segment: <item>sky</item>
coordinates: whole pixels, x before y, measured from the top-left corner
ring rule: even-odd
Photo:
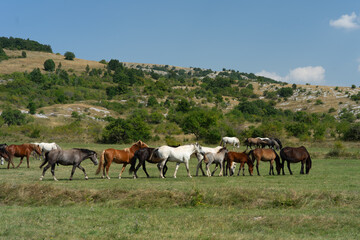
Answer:
[[[253,73],[289,83],[336,86],[360,86],[360,0],[350,0],[233,0],[172,0],[134,0],[130,1],[114,0],[46,0],[1,0],[0,5],[2,10],[0,16],[0,36],[25,38],[51,45],[54,53],[74,52],[77,58],[100,61],[115,59],[124,62],[163,64],[185,67],[198,67],[218,71],[224,68],[249,73]]]

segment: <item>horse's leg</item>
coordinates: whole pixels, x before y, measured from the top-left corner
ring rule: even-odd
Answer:
[[[275,175],[274,172],[273,168],[274,169],[273,165],[274,161],[275,160],[271,160],[270,163],[270,170],[269,175],[272,175],[270,174]]]
[[[281,164],[282,174],[285,175],[284,168],[285,161],[283,158]]]
[[[27,160],[27,168],[29,168],[29,155],[26,156]]]
[[[42,174],[41,178],[40,176],[40,181],[42,181],[44,177],[45,173],[46,172],[49,167],[50,169],[51,164],[49,162],[48,165],[44,167]]]
[[[287,166],[290,173],[291,176],[293,174],[290,168],[290,163],[291,162],[287,161]]]
[[[53,176],[53,179],[56,181],[58,181],[55,176],[55,165],[56,167],[55,162],[51,167],[51,172]]]
[[[121,171],[119,175],[119,179],[121,179],[121,176],[125,169],[127,165],[127,163],[124,163]]]
[[[166,162],[164,161],[160,162],[157,164],[158,170],[159,168],[160,176],[161,178],[165,178],[163,172],[164,165],[166,165]]]
[[[304,174],[304,162],[306,160],[304,160],[302,161],[301,162],[301,169],[300,174]]]
[[[88,177],[84,168],[79,164],[77,167],[83,171],[85,178],[85,180],[88,180]]]
[[[241,161],[239,168],[237,176],[239,176],[241,170],[243,165],[243,163]]]
[[[220,171],[219,176],[223,176],[223,169],[224,171],[223,166],[223,162],[220,162]]]
[[[22,156],[20,162],[16,168],[20,168],[18,167],[22,164],[24,156],[23,158]]]
[[[205,176],[205,173],[202,167],[202,165],[203,159],[201,159],[198,163],[197,167],[196,176],[198,176],[198,173],[199,167],[201,171],[203,176]]]
[[[211,176],[214,176],[214,174],[217,170],[219,165],[219,163],[216,163],[214,170],[211,172]],[[221,170],[219,171],[222,171],[222,169],[221,165],[220,168]],[[210,170],[210,169],[209,168],[209,170]],[[219,172],[219,174],[220,174],[220,173]]]
[[[176,163],[176,166],[174,174],[174,178],[176,178],[176,176],[180,163]]]
[[[191,173],[190,175],[189,164],[189,159],[184,161],[185,162],[185,166],[187,171],[188,177],[192,178]],[[210,169],[209,172],[210,174]]]
[[[106,165],[103,170],[104,173],[103,176],[105,175],[105,169],[106,171],[106,175],[107,179],[110,179],[109,174],[109,170],[112,160],[108,160],[110,161],[106,162]],[[106,166],[106,170],[105,168]]]
[[[260,177],[259,169],[258,168],[259,164],[259,160],[257,159],[256,158],[257,164],[256,165],[257,173]]]
[[[70,178],[68,179],[71,181],[76,168],[77,167],[76,164],[74,164],[72,169]]]
[[[150,177],[146,169],[146,162],[144,161],[143,160],[142,167],[147,176],[147,178],[151,178]]]

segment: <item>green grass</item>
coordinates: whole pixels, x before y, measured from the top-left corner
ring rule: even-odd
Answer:
[[[83,162],[83,166],[86,170],[90,179],[86,181],[81,170],[77,169],[73,181],[68,181],[72,167],[60,166],[56,167],[55,173],[60,182],[53,181],[50,170],[46,174],[43,182],[38,181],[42,171],[38,167],[41,162],[31,159],[29,170],[24,163],[19,169],[7,169],[0,165],[0,217],[2,224],[0,231],[0,239],[155,239],[163,239],[285,239],[359,239],[360,211],[360,165],[358,159],[331,159],[313,158],[313,167],[308,175],[299,175],[300,164],[292,164],[294,175],[290,176],[287,170],[285,176],[267,176],[269,164],[262,162],[260,166],[261,176],[249,176],[246,170],[246,176],[232,177],[195,177],[196,160],[192,158],[190,170],[194,177],[188,179],[184,165],[180,165],[176,180],[172,176],[176,164],[168,163],[169,170],[166,179],[160,179],[156,165],[146,164],[151,178],[147,179],[141,168],[138,173],[140,178],[135,180],[125,171],[121,180],[117,178],[122,165],[112,164],[110,168],[110,181],[94,174],[96,168],[89,159]],[[126,146],[77,144],[76,147],[85,147],[100,152],[109,147],[120,149]],[[330,150],[317,147],[308,150],[320,155]],[[66,149],[74,145],[61,144]]]

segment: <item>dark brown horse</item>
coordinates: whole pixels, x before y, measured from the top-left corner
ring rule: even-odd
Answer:
[[[234,162],[239,163],[241,164],[237,175],[239,176],[241,169],[243,169],[243,177],[245,174],[244,172],[245,168],[244,164],[246,163],[248,166],[249,173],[252,177],[253,173],[253,162],[250,158],[248,154],[245,152],[235,152],[229,151],[225,157],[225,161],[227,162],[226,171],[225,175],[227,175],[228,169],[231,177],[234,173],[234,171],[232,167]]]
[[[32,152],[34,151],[39,155],[41,155],[41,150],[38,145],[32,144],[24,144],[20,145],[10,145],[6,147],[6,151],[8,152],[8,167],[6,168],[9,168],[11,162],[14,168],[13,159],[15,157],[20,157],[21,159],[19,165],[16,167],[18,168],[22,163],[24,157],[26,157],[27,161],[27,166],[29,169],[29,158]]]
[[[279,176],[281,167],[280,161],[280,158],[276,152],[275,150],[271,149],[256,148],[256,149],[250,151],[249,154],[252,158],[253,162],[256,160],[257,161],[256,166],[257,171],[258,175],[260,175],[258,167],[261,160],[262,161],[268,161],[270,162],[270,166],[269,175],[275,175],[274,173],[273,166],[274,160],[276,164],[276,169]]]
[[[280,152],[280,154],[282,161],[281,167],[282,169],[282,174],[285,175],[284,168],[284,164],[286,160],[287,162],[288,170],[292,176],[292,172],[290,168],[290,163],[296,163],[301,162],[301,169],[300,174],[304,174],[304,163],[306,163],[306,174],[308,174],[311,168],[312,162],[310,156],[310,155],[307,150],[304,146],[300,146],[302,147],[295,148],[291,147],[287,147],[283,148]]]
[[[134,178],[135,178],[139,177],[137,175],[138,168],[139,169],[141,165],[143,169],[148,178],[150,177],[148,173],[147,172],[146,167],[145,165],[146,161],[150,163],[157,164],[161,162],[163,160],[161,159],[155,158],[153,155],[154,148],[145,147],[145,148],[138,149],[134,154],[134,156],[130,161],[131,166],[129,170],[129,174],[134,173]],[[165,176],[165,174],[168,168],[165,164],[163,171],[163,175]],[[137,158],[138,160],[139,158],[139,162],[137,166],[135,167]]]
[[[101,168],[103,171],[102,179],[103,178],[105,177],[105,167],[106,169],[106,176],[109,180],[110,179],[109,174],[108,176],[110,166],[113,161],[119,164],[123,164],[122,170],[121,171],[119,175],[119,180],[126,166],[129,164],[131,159],[133,158],[135,151],[141,148],[148,147],[145,143],[140,140],[139,141],[133,144],[130,148],[126,148],[122,150],[118,150],[111,148],[104,150],[101,155],[100,162],[99,166],[96,172],[96,174],[100,174]]]

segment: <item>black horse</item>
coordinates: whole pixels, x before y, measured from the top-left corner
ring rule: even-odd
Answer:
[[[159,159],[158,159],[153,156],[153,151],[156,149],[154,148],[149,148],[147,147],[139,149],[134,153],[134,156],[130,161],[131,166],[129,170],[130,175],[133,171],[134,175],[134,178],[138,178],[137,174],[136,174],[141,165],[148,178],[150,177],[148,173],[147,172],[146,167],[145,165],[146,161],[150,163],[156,164],[160,163]],[[166,163],[163,169],[163,174],[165,177],[165,174],[168,168],[167,169]],[[139,159],[139,162],[137,166],[135,168],[136,160]],[[158,168],[160,170],[159,165]]]
[[[295,148],[291,147],[287,147],[283,148],[280,152],[280,154],[282,161],[281,166],[282,170],[282,174],[285,175],[284,170],[284,164],[286,160],[287,162],[288,170],[292,176],[292,172],[290,168],[290,163],[294,163],[301,162],[301,169],[300,174],[304,174],[304,165],[306,162],[306,174],[308,174],[311,168],[312,162],[310,156],[310,155],[307,150],[304,146],[300,146],[302,147]]]
[[[55,149],[50,151],[45,154],[45,161],[41,164],[40,169],[47,163],[49,164],[44,167],[42,175],[39,180],[42,180],[47,169],[51,167],[51,171],[54,179],[56,182],[57,180],[54,173],[55,169],[55,164],[68,165],[73,165],[73,166],[70,178],[71,181],[76,168],[77,167],[83,171],[85,176],[86,181],[88,178],[84,168],[80,165],[82,161],[88,158],[96,165],[98,164],[97,155],[95,151],[84,149],[73,148],[69,150],[63,150]]]
[[[9,159],[9,154],[6,149],[7,145],[8,146],[5,142],[4,144],[0,144],[0,151],[1,165],[5,164],[4,163],[4,159],[7,160]]]

